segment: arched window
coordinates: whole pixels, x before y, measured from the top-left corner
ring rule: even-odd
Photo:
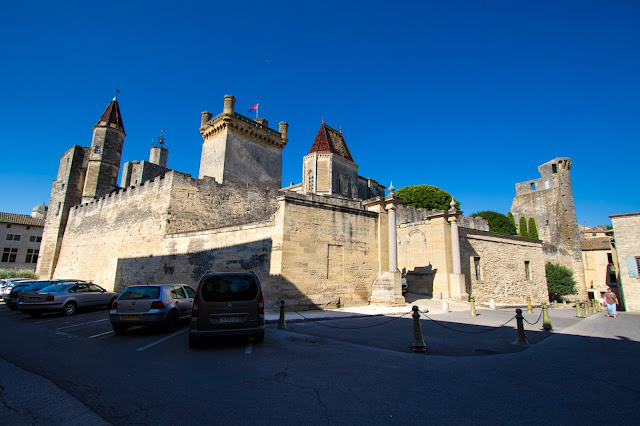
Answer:
[[[352,181],[351,177],[348,178],[347,187],[347,191],[348,197],[352,198],[353,197],[352,186]]]
[[[343,187],[342,176],[339,174],[338,173],[337,180],[337,193],[340,195],[342,195],[343,191]]]
[[[314,178],[313,171],[309,171],[308,174],[308,183],[307,192],[314,192]]]

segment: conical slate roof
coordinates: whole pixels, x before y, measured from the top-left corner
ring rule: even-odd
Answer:
[[[106,126],[119,129],[125,132],[123,123],[119,107],[116,97],[114,97],[104,112],[102,116],[96,125],[97,126]]]
[[[342,133],[328,126],[323,122],[311,148],[309,153],[326,152],[335,154],[355,163],[348,148]]]

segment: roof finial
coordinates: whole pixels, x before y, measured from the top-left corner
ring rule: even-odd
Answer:
[[[115,89],[115,94],[113,98],[113,100],[117,100],[117,96],[119,92],[119,90],[117,89]]]
[[[322,116],[322,125],[324,125],[324,116]]]
[[[394,186],[393,185],[392,181],[391,180],[391,184],[389,188],[388,187],[390,195],[393,195],[395,190]]]
[[[158,141],[158,144],[163,145],[164,143],[165,138],[164,137],[164,131],[162,128],[161,131]]]
[[[340,132],[342,135],[342,127],[340,124]]]

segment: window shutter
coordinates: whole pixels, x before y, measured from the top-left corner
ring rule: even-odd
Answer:
[[[627,262],[629,277],[638,277],[638,271],[637,269],[636,258],[632,256],[626,256]]]

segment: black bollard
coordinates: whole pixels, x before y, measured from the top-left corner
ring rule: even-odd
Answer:
[[[426,353],[427,350],[422,334],[420,322],[420,315],[418,311],[420,309],[416,306],[412,307],[413,312],[412,317],[414,320],[413,324],[414,326],[414,335],[412,347],[412,351],[418,353]]]
[[[280,303],[280,313],[279,320],[277,328],[280,329],[286,329],[285,316],[285,300],[281,298]]]
[[[515,344],[526,345],[528,345],[526,334],[524,330],[523,321],[522,310],[518,308],[516,311],[517,330],[517,334]]]

